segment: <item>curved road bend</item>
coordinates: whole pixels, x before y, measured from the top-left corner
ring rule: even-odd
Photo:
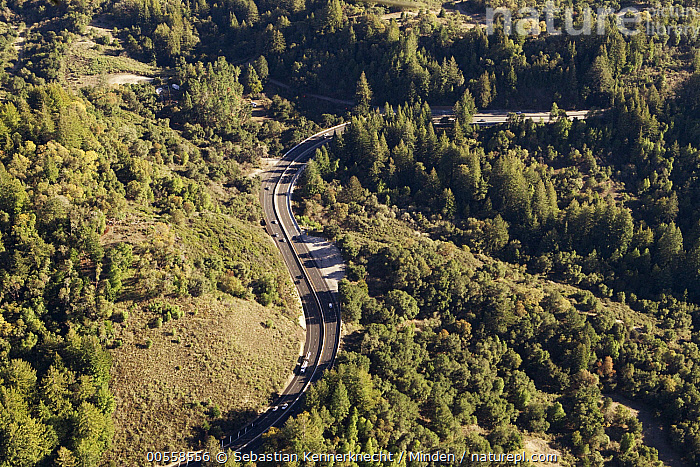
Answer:
[[[347,124],[341,124],[315,134],[293,148],[270,170],[263,174],[261,200],[266,220],[267,231],[272,235],[280,250],[301,298],[305,314],[307,331],[304,353],[294,371],[294,377],[275,404],[279,409],[275,411],[269,410],[240,432],[235,434],[225,446],[235,451],[252,450],[259,447],[261,435],[273,426],[281,427],[288,417],[298,412],[297,402],[310,383],[320,378],[322,371],[332,366],[339,346],[341,319],[336,296],[324,279],[303,240],[303,233],[295,221],[291,208],[291,198],[296,176],[314,154],[316,149],[326,143],[334,133],[341,133]],[[476,113],[472,122],[480,126],[505,123],[512,112],[500,111]],[[521,112],[519,117],[548,122],[551,115],[547,112]],[[569,118],[586,118],[587,111],[576,111],[568,113]],[[310,356],[305,372],[301,373],[301,365],[306,355]],[[280,409],[285,403],[289,404],[286,410]]]
[[[254,450],[260,446],[262,436],[271,426],[281,427],[288,417],[298,412],[297,403],[309,384],[319,379],[323,371],[332,367],[338,349],[341,323],[335,295],[330,289],[307,249],[292,213],[290,199],[296,174],[314,154],[316,149],[328,141],[327,136],[332,136],[335,131],[342,131],[344,124],[316,134],[294,147],[270,170],[263,174],[261,200],[266,221],[266,229],[279,248],[301,299],[306,321],[306,340],[303,353],[294,370],[294,377],[274,403],[277,410],[269,409],[253,422],[231,437],[225,447],[235,451]],[[303,361],[308,361],[306,368],[302,370]]]
[[[270,234],[280,250],[300,296],[306,320],[306,339],[303,355],[299,357],[292,379],[272,406],[250,423],[222,441],[223,446],[234,451],[255,451],[262,443],[262,435],[272,427],[281,427],[288,418],[300,411],[297,403],[310,384],[320,378],[323,370],[331,368],[339,346],[341,322],[336,297],[329,287],[302,240],[301,233],[291,211],[290,197],[297,174],[320,146],[329,141],[328,137],[343,131],[345,123],[320,132],[304,140],[285,154],[274,167],[263,174],[261,200],[266,222],[266,230]],[[198,462],[175,462],[166,467],[199,465]],[[306,360],[307,364],[303,370],[302,365]]]
[[[323,371],[332,367],[339,345],[341,322],[337,298],[326,282],[304,242],[302,233],[291,212],[291,198],[296,176],[319,147],[326,143],[334,133],[341,133],[347,124],[342,124],[317,133],[298,144],[284,155],[273,168],[263,174],[261,200],[266,221],[266,228],[280,250],[301,298],[306,320],[306,340],[303,354],[299,359],[292,379],[271,408],[224,441],[224,447],[236,451],[250,451],[259,448],[262,435],[272,427],[281,427],[288,418],[299,411],[297,403],[310,384],[320,378]],[[478,125],[488,125],[506,122],[507,112],[476,113],[473,121]],[[549,114],[523,112],[521,117],[549,121]],[[568,117],[585,118],[585,110]],[[198,464],[193,462],[187,464],[174,462],[166,467]],[[303,361],[308,361],[306,368],[302,370]],[[441,116],[446,113],[436,113]]]

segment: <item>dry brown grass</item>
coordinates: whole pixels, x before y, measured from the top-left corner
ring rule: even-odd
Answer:
[[[137,82],[137,77],[144,78],[155,76],[160,73],[160,69],[150,64],[144,63],[130,57],[112,34],[111,30],[103,26],[88,26],[84,35],[80,36],[71,43],[62,66],[62,73],[67,83],[72,87],[106,84],[121,84],[127,82]],[[99,38],[106,38],[107,44],[98,45]]]
[[[185,314],[182,318],[165,323],[159,328],[150,328],[156,315],[146,311],[133,311],[125,324],[115,324],[115,337],[122,340],[122,346],[112,350],[114,361],[111,387],[117,404],[114,416],[116,432],[112,448],[105,457],[106,461],[115,461],[117,465],[146,466],[145,453],[150,450],[192,450],[198,447],[198,437],[203,434],[202,426],[217,421],[208,412],[211,407],[218,406],[224,419],[231,417],[241,419],[252,416],[269,402],[271,395],[282,389],[296,363],[303,332],[296,322],[279,311],[255,303],[218,295],[177,301]],[[263,324],[270,319],[275,326],[266,328]],[[149,339],[153,343],[147,349]]]
[[[542,466],[544,467],[568,465],[564,461],[561,450],[555,449],[547,440],[537,437],[527,435],[523,437],[524,449],[529,455],[557,455],[558,462],[554,463],[548,462],[541,462],[537,463],[538,466]]]

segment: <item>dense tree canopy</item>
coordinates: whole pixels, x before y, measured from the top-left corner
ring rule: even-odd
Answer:
[[[310,388],[301,414],[265,437],[269,446],[292,452],[400,451],[507,452],[522,450],[530,436],[547,439],[572,465],[656,466],[657,451],[643,443],[641,422],[606,396],[624,396],[659,411],[674,444],[691,464],[700,462],[697,384],[700,259],[700,57],[696,17],[657,16],[670,33],[621,35],[613,17],[601,20],[605,30],[591,36],[507,34],[499,23],[492,34],[446,5],[431,1],[417,11],[383,16],[400,10],[381,4],[335,0],[279,0],[55,2],[10,0],[4,4],[0,32],[2,101],[0,105],[0,466],[99,466],[114,437],[110,347],[119,347],[113,326],[128,322],[125,300],[150,316],[153,328],[186,316],[173,301],[216,291],[274,307],[291,300],[281,265],[261,236],[257,181],[248,175],[266,155],[277,155],[319,126],[348,121],[345,131],[319,150],[300,178],[299,213],[338,243],[349,265],[339,291],[343,319],[352,325],[336,367]],[[153,86],[78,86],[68,70],[78,41],[95,53],[112,41],[157,76]],[[483,109],[550,111],[552,123],[532,122],[513,112],[505,124],[478,128],[473,116]],[[322,95],[325,115],[311,107],[304,118],[294,104],[306,94]],[[220,432],[206,425],[194,437],[214,452]],[[583,121],[569,121],[563,109],[605,109]],[[251,101],[273,91],[263,117],[254,118]],[[113,26],[112,37],[95,35],[96,15]],[[452,109],[454,118],[434,119],[429,105]],[[129,238],[118,227],[146,224]],[[488,5],[518,8],[517,2],[499,0]],[[459,6],[485,8],[486,2],[473,1]],[[590,2],[572,2],[578,10]]]

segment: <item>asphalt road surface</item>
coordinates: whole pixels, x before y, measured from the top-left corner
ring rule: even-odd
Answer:
[[[342,132],[343,125],[316,134],[293,148],[270,170],[263,174],[261,197],[267,231],[276,243],[289,270],[302,302],[306,323],[306,340],[303,353],[300,357],[292,380],[271,408],[251,424],[235,434],[225,447],[237,451],[255,450],[261,443],[261,435],[273,426],[281,427],[288,417],[297,412],[297,402],[310,383],[320,378],[323,371],[333,365],[339,344],[340,332],[340,319],[338,304],[335,294],[330,289],[302,239],[301,232],[291,212],[291,194],[296,175],[319,147],[328,141],[335,131]]]
[[[302,302],[306,323],[306,340],[303,354],[299,359],[292,379],[273,405],[252,422],[223,440],[224,448],[236,451],[254,451],[262,445],[262,435],[272,427],[281,427],[289,417],[299,412],[298,402],[309,385],[320,378],[323,371],[332,367],[339,345],[341,321],[337,297],[330,289],[302,239],[302,233],[293,216],[291,209],[291,197],[296,176],[319,147],[328,142],[334,133],[342,133],[345,123],[315,134],[293,148],[271,169],[263,174],[261,200],[265,217],[266,230],[277,245],[289,270]],[[494,111],[475,114],[473,123],[485,126],[506,122],[512,112]],[[549,122],[549,112],[518,112],[519,117]],[[452,111],[436,109],[432,112],[435,118],[449,117]],[[567,113],[568,118],[585,118],[589,111],[576,111]],[[195,466],[199,463],[172,463],[168,467],[183,465]]]
[[[536,122],[542,121],[547,122],[551,121],[549,112],[533,111],[524,111],[520,112],[516,111],[488,111],[474,114],[472,123],[481,126],[488,126],[507,122],[510,115],[526,119],[531,119]],[[443,118],[452,119],[453,113],[451,109],[440,109],[439,107],[433,109],[433,121],[438,122]],[[577,119],[582,120],[586,118],[589,112],[588,110],[581,110],[579,111],[567,111],[566,114],[570,120]]]

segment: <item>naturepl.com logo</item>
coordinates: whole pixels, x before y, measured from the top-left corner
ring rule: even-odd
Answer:
[[[628,7],[618,10],[608,7],[598,7],[595,11],[589,7],[575,9],[571,7],[561,8],[556,7],[549,1],[543,8],[525,7],[515,10],[503,7],[486,9],[486,31],[488,35],[496,33],[496,25],[502,24],[503,34],[531,35],[536,36],[541,34],[556,35],[604,35],[610,25],[617,28],[621,34],[629,36],[643,33],[662,36],[671,34],[686,35],[697,37],[700,27],[696,20],[700,15],[700,10],[691,7],[655,8],[651,7],[643,9]]]

